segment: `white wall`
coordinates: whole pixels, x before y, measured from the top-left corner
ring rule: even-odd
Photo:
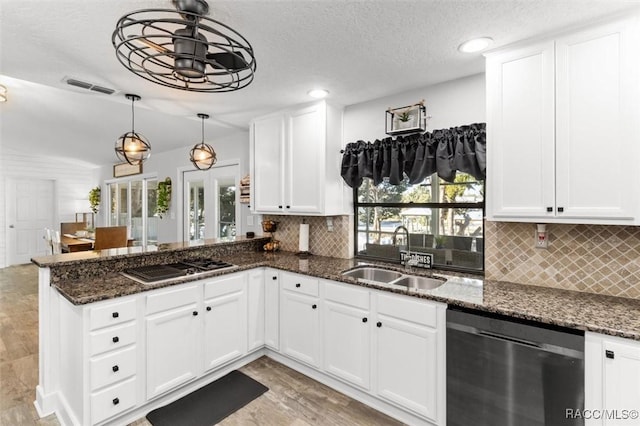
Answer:
[[[50,227],[58,230],[61,222],[75,222],[75,212],[89,212],[88,191],[99,182],[94,174],[95,170],[86,165],[68,161],[63,158],[43,157],[32,157],[17,153],[3,147],[0,158],[0,216],[0,267],[7,267],[6,260],[7,251],[6,242],[6,231],[9,224],[6,223],[6,214],[7,204],[14,200],[6,200],[6,190],[7,178],[28,179],[46,179],[55,181],[54,208],[53,216],[54,220]]]
[[[427,133],[435,130],[469,124],[477,122],[485,122],[486,118],[485,107],[485,74],[478,74],[472,76],[454,80],[435,85],[415,89],[405,92],[346,107],[344,118],[344,144],[360,140],[372,142],[388,136],[385,132],[385,112],[389,107],[396,108],[417,103],[424,98],[427,114],[433,117],[427,121]]]
[[[151,157],[143,164],[143,175],[156,175],[159,180],[163,180],[169,176],[172,181],[172,196],[170,210],[164,218],[158,222],[158,239],[160,243],[181,241],[181,225],[177,222],[180,215],[179,210],[182,206],[181,201],[182,176],[180,171],[186,168],[195,169],[189,160],[189,153],[194,144],[200,141],[193,141],[193,143],[174,150],[158,153],[152,153]],[[218,163],[227,163],[231,161],[239,161],[241,177],[249,173],[249,132],[239,131],[223,138],[205,141],[214,147]],[[248,231],[261,232],[259,217],[254,217],[254,226],[250,226],[246,223],[250,212],[246,204],[240,204],[241,217],[239,229],[242,234]],[[113,180],[113,165],[101,167],[98,176],[100,182]],[[101,211],[98,224],[103,225],[107,222]],[[107,190],[103,184],[103,192]]]

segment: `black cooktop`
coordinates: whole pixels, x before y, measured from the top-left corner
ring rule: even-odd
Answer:
[[[172,279],[188,275],[197,275],[206,272],[228,268],[233,268],[235,265],[215,259],[208,259],[200,258],[198,259],[190,259],[177,263],[162,265],[155,265],[132,268],[124,271],[124,275],[144,283],[153,283]]]

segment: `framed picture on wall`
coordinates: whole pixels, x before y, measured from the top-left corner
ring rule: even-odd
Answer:
[[[143,170],[142,164],[137,165],[133,165],[126,163],[115,164],[113,167],[113,178],[128,176],[132,175],[141,174]]]

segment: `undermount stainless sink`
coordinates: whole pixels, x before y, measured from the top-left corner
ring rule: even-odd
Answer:
[[[447,280],[441,279],[411,275],[406,275],[399,272],[384,269],[376,267],[360,267],[343,272],[342,275],[347,276],[361,280],[397,285],[406,287],[410,289],[432,290],[439,287],[444,284]]]
[[[431,278],[418,276],[404,276],[390,283],[397,285],[404,286],[408,288],[413,289],[432,290],[439,287],[445,283],[445,281],[440,279]]]
[[[379,282],[388,283],[403,276],[401,273],[396,272],[379,268],[371,267],[364,267],[350,270],[342,273],[342,275],[349,276],[354,278],[366,280]]]

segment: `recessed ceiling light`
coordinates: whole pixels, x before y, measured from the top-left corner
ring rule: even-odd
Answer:
[[[459,51],[465,53],[472,53],[481,51],[487,48],[493,41],[493,39],[489,37],[481,37],[479,38],[471,39],[459,45],[458,48]]]
[[[329,92],[328,90],[322,89],[313,89],[308,92],[308,95],[314,98],[320,99],[325,97],[328,96]]]

